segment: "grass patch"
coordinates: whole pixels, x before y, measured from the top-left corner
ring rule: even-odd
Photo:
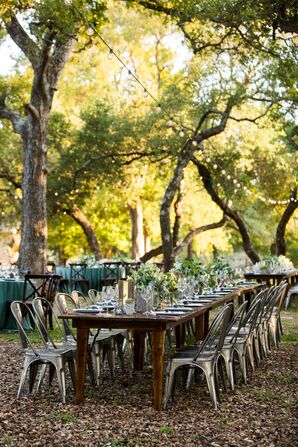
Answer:
[[[271,379],[276,383],[284,384],[289,385],[297,382],[298,380],[298,379],[295,375],[290,373],[291,374],[283,375],[275,375],[271,376]]]
[[[254,392],[255,396],[261,399],[262,400],[269,400],[276,399],[278,398],[273,390],[264,391],[260,390],[255,390]]]
[[[3,440],[4,442],[4,446],[8,447],[13,446],[13,436],[8,436]]]
[[[73,415],[69,413],[65,413],[54,411],[50,413],[49,417],[55,420],[56,421],[63,423],[71,423],[76,421],[76,417]]]
[[[167,434],[165,435],[170,435],[172,432],[173,431],[171,427],[164,425],[165,426],[161,426],[160,431],[162,433]]]

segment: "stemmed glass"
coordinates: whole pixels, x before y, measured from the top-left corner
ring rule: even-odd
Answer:
[[[148,285],[142,289],[142,297],[146,304],[146,311],[143,313],[146,315],[151,315],[151,311],[153,303],[153,290],[152,286]]]

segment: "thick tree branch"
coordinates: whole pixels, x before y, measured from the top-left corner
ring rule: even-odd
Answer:
[[[259,262],[260,258],[253,248],[251,242],[249,234],[245,224],[243,220],[237,211],[232,210],[218,195],[213,187],[213,184],[211,174],[208,168],[204,165],[194,156],[191,159],[191,160],[197,168],[199,174],[202,179],[204,186],[206,190],[209,194],[211,198],[222,210],[227,216],[234,220],[237,226],[242,237],[243,243],[243,247],[247,255],[253,263]]]
[[[22,133],[24,125],[24,121],[21,117],[19,113],[11,109],[5,105],[5,94],[0,95],[0,118],[6,119],[10,121],[12,124],[15,133],[20,134]]]
[[[12,15],[10,19],[3,19],[5,24],[6,29],[8,33],[12,39],[21,50],[28,59],[32,65],[34,69],[37,67],[38,61],[40,57],[41,52],[38,46],[29,36],[23,28],[16,17],[16,16]]]
[[[182,187],[182,183],[181,183],[178,189],[176,200],[174,204],[175,215],[175,219],[173,227],[173,245],[174,249],[176,247],[178,242],[180,229],[182,216],[182,202],[183,196]]]
[[[175,249],[174,248],[175,255],[178,255],[190,242],[195,236],[203,232],[204,232],[224,226],[227,221],[227,216],[224,215],[220,221],[202,226],[190,231],[185,237],[181,243],[177,245]]]
[[[0,172],[0,178],[7,180],[10,183],[16,188],[21,188],[21,182],[18,182],[14,177],[9,174],[4,172]]]
[[[277,256],[282,255],[286,255],[287,250],[286,245],[285,235],[286,229],[288,223],[295,211],[298,207],[297,194],[297,188],[295,188],[292,194],[291,199],[283,213],[276,230],[276,252]]]

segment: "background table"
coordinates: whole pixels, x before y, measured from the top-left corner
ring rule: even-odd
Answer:
[[[290,286],[294,285],[298,283],[298,269],[283,272],[271,273],[262,272],[258,273],[250,272],[244,274],[244,277],[249,280],[254,280],[260,282],[266,282],[268,286],[272,285],[276,285],[280,283],[281,281],[286,280],[289,286]]]
[[[17,329],[15,320],[10,310],[10,302],[17,300],[23,300],[23,293],[25,281],[24,280],[10,279],[0,279],[0,330],[15,330]]]
[[[107,277],[107,273],[109,273],[109,279],[113,279],[117,280],[118,278],[122,278],[126,277],[126,273],[125,268],[121,266],[115,265],[115,267],[109,267],[109,272],[107,272],[107,268],[104,265],[95,267],[86,267],[86,278],[89,282],[89,288],[92,289],[101,290],[102,284],[103,279]],[[57,266],[56,269],[56,273],[62,276],[65,280],[70,280],[71,274],[69,267],[61,267]],[[63,286],[63,290],[60,291],[70,292],[70,283],[66,284],[68,285]]]

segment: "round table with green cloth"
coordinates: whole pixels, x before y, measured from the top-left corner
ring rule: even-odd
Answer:
[[[108,277],[109,279],[126,278],[126,272],[125,267],[119,266],[109,267],[109,269],[103,265],[102,266],[90,267],[86,267],[86,278],[89,282],[89,288],[92,289],[101,290],[101,283],[103,279]],[[65,279],[70,281],[71,273],[70,267],[56,267],[56,273],[61,276]],[[67,285],[63,285],[60,290],[66,292],[70,292],[70,284],[68,281]],[[61,283],[63,284],[63,280]]]
[[[23,297],[24,287],[25,281],[21,279],[14,279],[4,278],[0,280],[0,330],[17,330],[16,322],[10,310],[10,303],[13,301],[18,300],[22,301]]]

